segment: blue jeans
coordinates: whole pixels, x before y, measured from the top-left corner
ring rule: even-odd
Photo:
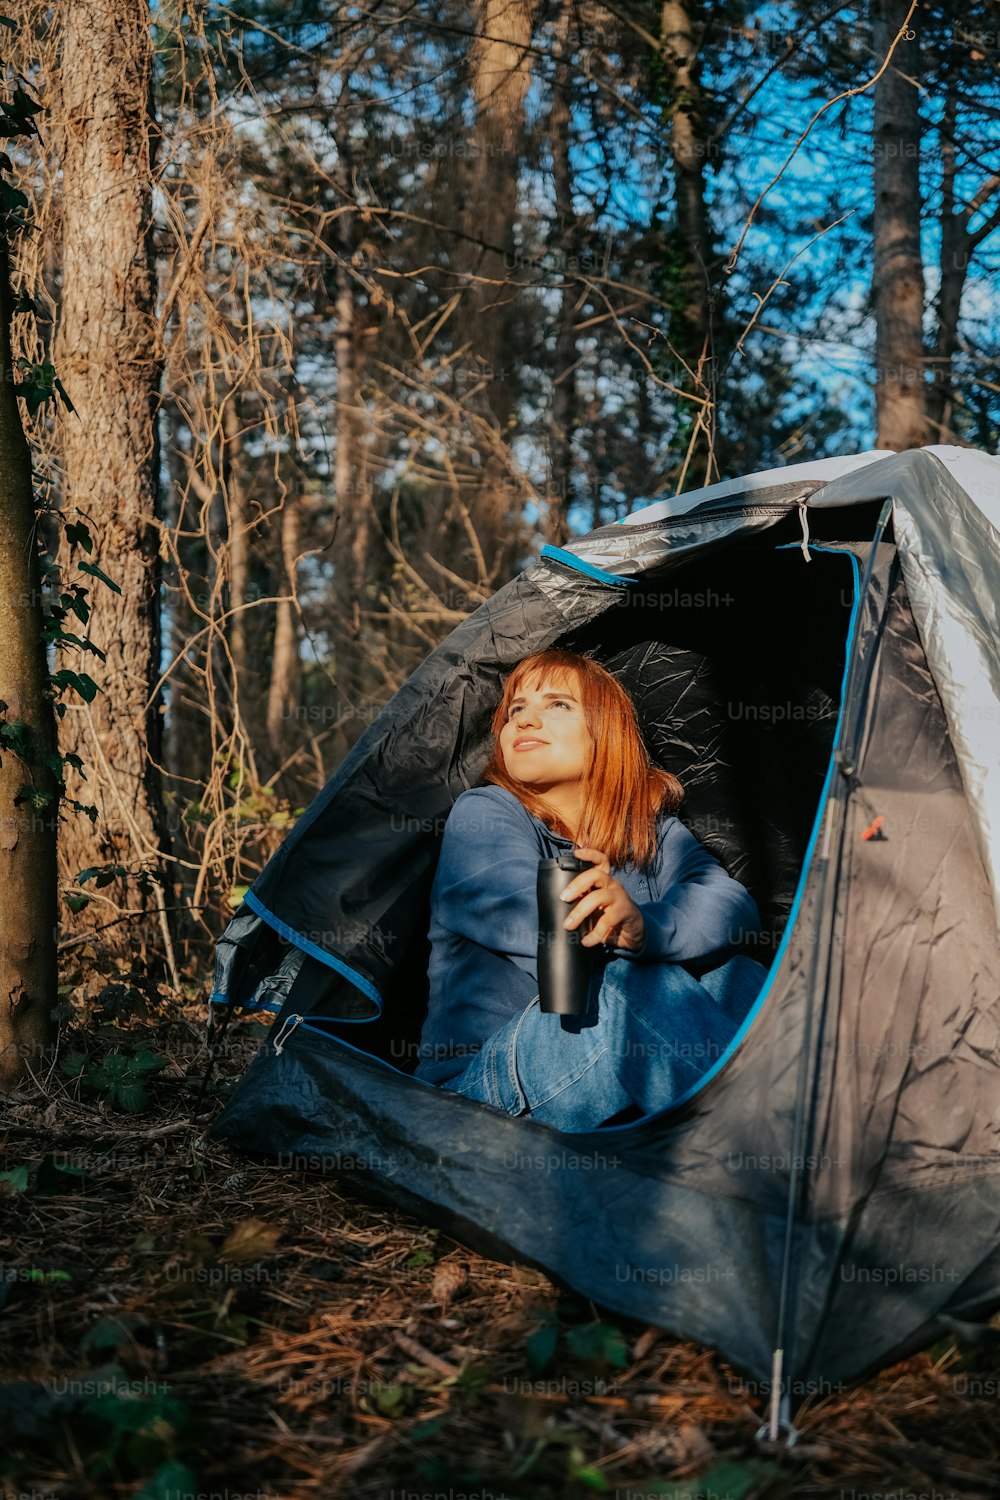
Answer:
[[[631,1105],[646,1115],[666,1109],[712,1067],[724,1051],[759,993],[768,972],[760,963],[741,954],[697,980],[678,964],[659,962],[643,964],[619,957],[606,965],[595,1007],[577,1018],[540,1013],[538,997],[489,1039],[465,1069],[442,1087],[514,1115],[526,1115],[565,1131],[583,1131],[596,1127]]]

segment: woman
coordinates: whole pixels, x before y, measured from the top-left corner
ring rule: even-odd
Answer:
[[[762,965],[733,951],[741,936],[759,930],[756,903],[674,815],[684,793],[677,778],[651,765],[631,699],[614,677],[592,659],[552,648],[522,660],[507,680],[493,720],[495,747],[480,786],[460,794],[448,818],[432,892],[430,999],[416,1076],[510,1113],[529,1115],[563,1130],[587,1130],[634,1106],[645,1115],[666,1108],[714,1064],[728,1044],[767,975]],[[598,951],[599,973],[584,1017],[556,1017],[538,1009],[536,966],[538,934],[536,883],[538,861],[568,848],[589,865],[565,890],[568,929],[594,919],[581,943]]]

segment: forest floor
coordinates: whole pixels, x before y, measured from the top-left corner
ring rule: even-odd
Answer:
[[[4,1110],[5,1156],[0,1184],[7,1250],[0,1283],[0,1483],[4,1500],[140,1496],[145,1500],[293,1500],[340,1495],[377,1500],[533,1500],[604,1495],[620,1500],[760,1500],[765,1497],[837,1495],[842,1500],[977,1500],[1000,1496],[1000,1359],[994,1346],[964,1351],[949,1340],[851,1388],[814,1393],[797,1411],[794,1447],[757,1445],[764,1401],[713,1353],[598,1309],[531,1268],[485,1259],[403,1212],[372,1206],[351,1178],[285,1170],[243,1158],[205,1138],[206,1127],[263,1035],[260,1022],[236,1022],[246,1048],[230,1047],[203,1117],[191,1118],[205,1059],[204,993],[133,988],[123,975],[95,974],[86,948],[63,988],[65,1017],[59,1058],[41,1088],[26,1089]]]

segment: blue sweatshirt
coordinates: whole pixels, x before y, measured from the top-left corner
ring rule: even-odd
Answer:
[[[416,1076],[435,1084],[448,1082],[463,1070],[485,1040],[523,1010],[537,994],[538,917],[536,887],[538,861],[572,849],[574,841],[553,832],[506,789],[491,784],[461,793],[448,816],[431,895],[429,1009],[422,1033]],[[637,962],[665,961],[695,965],[701,973],[726,961],[742,934],[759,930],[758,908],[746,889],[730,876],[678,818],[663,813],[657,823],[657,857],[648,873],[631,865],[611,870],[640,910],[644,920],[644,942],[640,950],[607,949],[606,959],[621,957]]]

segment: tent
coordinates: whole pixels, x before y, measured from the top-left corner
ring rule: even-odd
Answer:
[[[218,943],[213,1003],[275,1012],[270,1032],[212,1128],[215,1139],[292,1164],[339,1169],[487,1254],[530,1261],[599,1305],[710,1345],[772,1397],[772,1432],[801,1397],[873,1371],[1000,1306],[1000,460],[941,446],[896,454],[874,452],[769,471],[653,504],[541,556],[459,625],[393,696],[256,880]],[[575,1135],[500,1113],[412,1078],[425,1006],[429,894],[444,821],[458,794],[477,783],[488,754],[489,719],[506,672],[528,653],[556,644],[595,655],[632,692],[652,754],[686,784],[685,822],[755,896],[764,920],[756,954],[771,966],[759,999],[723,1058],[669,1111]]]

